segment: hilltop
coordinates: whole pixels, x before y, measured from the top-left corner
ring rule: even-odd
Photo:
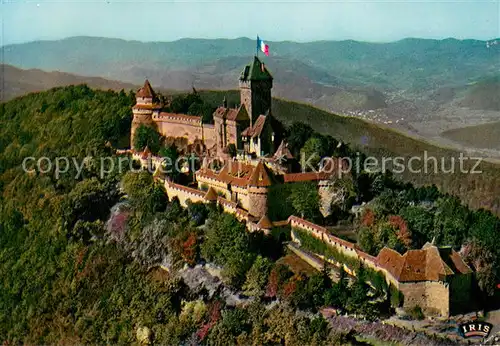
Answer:
[[[326,321],[315,313],[327,305],[372,320],[385,318],[401,301],[399,294],[370,270],[356,267],[357,278],[347,277],[342,269],[337,277],[327,266],[323,272],[295,267],[292,254],[285,254],[283,243],[290,239],[291,230],[277,228],[275,236],[264,237],[261,232],[248,232],[236,218],[204,203],[192,203],[184,210],[176,199],[168,201],[161,185],[156,183],[148,172],[99,172],[99,163],[110,159],[111,152],[108,141],[115,147],[130,133],[131,108],[135,101],[132,93],[96,90],[81,85],[56,88],[20,97],[0,105],[0,268],[5,289],[0,290],[0,338],[8,343],[50,344],[59,342],[73,344],[126,344],[146,342],[174,345],[190,342],[213,344],[249,344],[256,340],[306,345],[358,344],[356,337],[367,338],[376,345],[387,340],[435,345],[449,340],[404,329],[369,323],[349,318],[336,317],[336,325],[347,322],[351,331],[348,335],[335,329],[331,331]],[[455,219],[458,201],[448,197],[439,199],[433,230],[441,237],[456,235],[459,242],[467,226],[458,229]],[[23,158],[31,156],[57,160],[67,156],[82,160],[90,155],[95,159],[82,161],[81,171],[72,166],[60,177],[40,167],[29,172],[20,169]],[[498,220],[483,212],[473,213],[465,210],[465,220],[481,217],[481,223],[470,233],[477,238],[486,240],[489,248]],[[277,102],[281,117],[285,111],[299,109],[311,117],[323,116],[311,107]],[[420,195],[407,198],[436,197],[432,188],[407,191]],[[342,136],[357,136],[356,129],[345,123]],[[216,103],[222,93],[204,92],[203,97]],[[431,240],[432,232],[422,232],[426,241]],[[372,290],[365,280],[376,284]],[[331,250],[320,252],[332,257]],[[387,198],[379,200],[383,207]],[[338,117],[335,125],[342,125]]]
[[[462,144],[475,147],[490,149],[496,149],[500,148],[500,139],[499,135],[500,131],[500,122],[492,122],[484,124],[459,128],[443,132],[443,136]]]
[[[500,75],[489,78],[483,79],[474,84],[468,88],[467,93],[464,98],[461,102],[461,106],[471,108],[469,109],[489,110],[500,111]]]
[[[42,91],[59,86],[82,84],[86,84],[93,88],[107,90],[109,89],[118,91],[122,89],[135,89],[134,84],[110,80],[98,77],[81,76],[57,71],[48,72],[37,69],[33,69],[25,70],[17,68],[13,66],[0,64],[0,84],[2,87],[0,90],[0,100],[7,101],[13,98],[24,95],[28,93]]]

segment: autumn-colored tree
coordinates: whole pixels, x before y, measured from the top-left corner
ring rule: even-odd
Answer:
[[[393,215],[389,216],[389,223],[394,227],[397,229],[397,237],[400,242],[405,245],[406,248],[410,248],[412,243],[412,239],[410,229],[409,231],[406,221],[400,216]]]
[[[363,213],[361,222],[363,226],[369,227],[373,226],[376,220],[375,219],[375,214],[372,209],[367,208]]]
[[[283,289],[283,298],[287,299],[288,298],[294,294],[297,288],[297,281],[300,279],[296,276],[295,276],[291,278],[284,284]]]
[[[191,266],[195,265],[197,257],[198,250],[197,245],[197,238],[196,236],[192,231],[185,242],[183,243],[182,248],[183,248],[182,255],[183,260],[189,265]]]
[[[272,298],[276,297],[278,290],[278,284],[279,286],[278,279],[278,274],[276,268],[273,268],[271,271],[269,276],[268,283],[266,291],[266,296]]]
[[[461,249],[461,253],[464,258],[476,271],[476,277],[480,289],[488,295],[493,296],[497,282],[496,272],[498,271],[498,263],[492,251],[476,240],[473,240],[466,243]]]
[[[210,331],[213,326],[218,322],[221,317],[221,304],[219,301],[215,301],[210,307],[209,309],[208,316],[208,321],[198,330],[197,335],[200,340],[204,340]]]
[[[291,271],[285,265],[277,264],[272,269],[270,273],[266,290],[266,296],[272,298],[276,297],[279,291],[283,284],[288,278],[292,276]]]

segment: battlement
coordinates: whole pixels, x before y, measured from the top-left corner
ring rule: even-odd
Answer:
[[[159,112],[161,113],[155,114],[153,116],[153,120],[161,122],[162,121],[181,124],[185,124],[195,126],[202,126],[202,121],[201,117],[197,116],[188,115],[171,113],[163,112]]]

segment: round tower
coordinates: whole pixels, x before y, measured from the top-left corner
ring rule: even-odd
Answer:
[[[153,115],[159,112],[161,106],[158,101],[157,97],[148,80],[146,80],[143,87],[138,90],[136,94],[136,103],[132,109],[133,113],[133,118],[131,127],[130,146],[133,150],[135,132],[139,126],[143,125],[146,126],[155,127],[155,124],[153,120]],[[138,148],[136,149],[140,150],[143,148]]]
[[[259,161],[252,174],[249,179],[248,186],[249,209],[248,211],[250,215],[260,218],[267,214],[268,206],[268,194],[269,188],[272,183],[270,176],[265,167],[262,161]]]

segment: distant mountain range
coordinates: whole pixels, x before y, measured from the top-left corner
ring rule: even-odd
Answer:
[[[307,43],[283,42],[269,42],[272,56],[263,59],[275,74],[277,83],[287,84],[285,80],[296,82],[295,74],[311,83],[333,87],[366,87],[378,89],[382,91],[397,90],[425,91],[441,87],[463,85],[474,81],[478,78],[496,74],[500,69],[500,49],[494,46],[488,49],[484,41],[472,40],[455,40],[406,39],[391,43],[371,43],[352,41],[320,41]],[[167,88],[186,89],[193,84],[218,88],[227,88],[229,84],[234,87],[234,76],[255,52],[255,42],[247,38],[231,39],[184,39],[172,42],[144,42],[92,37],[74,37],[56,41],[41,41],[3,46],[4,63],[23,68],[37,68],[49,71],[55,70],[84,75],[96,76],[140,84],[147,76],[156,84]]]
[[[439,137],[441,132],[455,128],[484,123],[483,110],[488,112],[488,121],[500,120],[498,101],[498,79],[500,68],[500,46],[486,47],[486,41],[449,39],[439,40],[410,38],[390,43],[372,43],[352,41],[320,41],[307,43],[285,42],[266,42],[270,45],[271,57],[261,57],[275,78],[273,96],[308,103],[335,113],[358,116],[427,137]],[[18,71],[7,68],[4,77],[5,83],[4,97],[21,94],[22,90],[35,91],[38,87],[54,85],[69,78],[67,84],[83,82],[88,75],[122,82],[108,82],[119,88],[131,88],[149,78],[155,88],[162,89],[188,90],[192,88],[221,90],[236,89],[238,76],[242,68],[255,53],[255,41],[246,38],[232,39],[184,39],[172,42],[145,42],[93,37],[73,37],[56,41],[42,41],[2,46],[3,63],[26,69],[40,69],[46,71],[57,71],[80,75],[76,78],[61,74],[41,75],[42,71],[31,71],[23,80],[36,80],[30,88],[17,77]],[[107,82],[94,79],[92,86],[103,87]]]
[[[473,81],[480,76],[495,74],[500,70],[499,49],[492,47],[488,49],[485,41],[448,39],[444,40],[416,39],[406,39],[391,43],[371,43],[352,41],[320,41],[307,43],[283,42],[269,42],[272,57],[265,59],[269,66],[275,65],[297,72],[315,82],[331,85],[346,84],[357,86],[366,85],[377,88],[398,90],[405,89],[419,90],[452,85],[461,85]],[[140,82],[147,76],[157,83],[174,71],[191,71],[194,77],[204,71],[216,75],[225,74],[234,69],[241,69],[241,56],[245,62],[255,53],[255,41],[246,38],[232,39],[184,39],[172,42],[143,42],[91,37],[74,37],[56,41],[41,41],[4,46],[4,63],[24,68],[39,68],[45,70],[57,70],[84,75],[94,75],[136,83]],[[222,65],[216,64],[219,59],[224,59]]]

